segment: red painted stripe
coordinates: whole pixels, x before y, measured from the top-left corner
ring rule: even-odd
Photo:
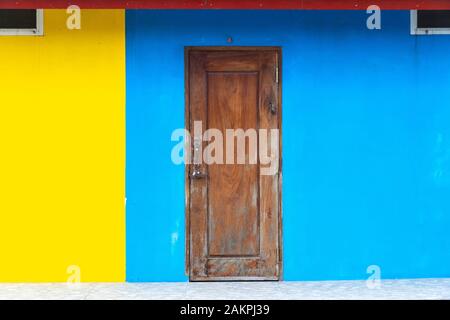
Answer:
[[[405,10],[408,9],[450,10],[450,0],[0,0],[0,9],[49,8],[66,8],[70,5],[75,4],[83,8],[110,8],[117,9],[121,8],[138,9],[247,9],[320,9],[324,10],[355,9],[365,9],[370,5],[376,4],[382,9],[390,10],[401,9]]]

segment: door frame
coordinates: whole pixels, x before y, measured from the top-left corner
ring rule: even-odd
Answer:
[[[191,52],[196,51],[252,51],[256,52],[261,51],[277,52],[278,68],[278,106],[279,114],[278,118],[279,138],[279,160],[278,189],[279,214],[278,221],[278,232],[279,254],[278,260],[279,272],[279,282],[283,279],[283,251],[282,198],[282,135],[282,48],[277,46],[186,46],[184,51],[185,87],[185,129],[189,131],[191,122],[190,113],[190,104],[189,57]],[[185,163],[185,252],[185,275],[190,279],[190,246],[190,196],[191,192],[190,187],[190,165]]]

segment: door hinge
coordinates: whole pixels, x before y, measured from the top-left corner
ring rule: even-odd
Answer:
[[[275,80],[278,85],[279,82],[279,68],[277,65],[275,68]]]
[[[279,64],[278,53],[276,53],[275,68],[275,81],[278,85],[280,79],[279,78]]]

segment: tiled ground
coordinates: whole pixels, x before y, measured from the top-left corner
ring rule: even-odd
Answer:
[[[92,283],[71,285],[67,284],[0,284],[0,299],[193,299],[221,299],[225,300],[242,299],[450,299],[450,279],[422,279],[418,280],[388,280],[382,281],[380,287],[369,289],[365,281],[337,281],[315,282],[249,282],[219,283],[119,283],[115,284],[103,283]]]

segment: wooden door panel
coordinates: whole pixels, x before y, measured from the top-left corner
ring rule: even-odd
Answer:
[[[255,59],[255,52],[238,51],[234,52],[226,51],[219,51],[217,52],[210,52],[205,62],[205,67],[208,71],[212,72],[216,71],[217,72],[223,71],[228,73],[231,69],[234,72],[244,71],[243,72],[255,71],[259,71],[259,61]]]
[[[277,280],[280,276],[280,183],[279,167],[273,175],[261,175],[262,166],[258,160],[259,150],[251,147],[246,139],[245,155],[244,160],[234,157],[234,164],[212,164],[198,163],[198,169],[206,175],[200,179],[190,179],[188,186],[189,197],[188,214],[189,273],[191,281],[228,280]],[[269,129],[279,129],[280,117],[278,66],[279,50],[209,50],[197,49],[189,51],[187,56],[189,89],[188,98],[189,131],[194,135],[193,140],[205,148],[206,144],[201,135],[194,132],[194,121],[201,121],[203,133],[209,129],[217,129],[223,133],[224,141],[223,160],[228,161],[226,152],[229,142],[226,138],[226,129]],[[279,144],[273,143],[274,150],[279,151]],[[236,154],[238,145],[234,139],[234,149]],[[258,147],[261,140],[256,135]]]
[[[259,219],[258,200],[259,196],[258,169],[257,165],[244,164],[238,165],[209,164],[208,168],[209,186],[208,184],[209,202],[207,213],[209,237],[208,242],[209,256],[214,257],[220,256],[224,257],[243,256],[259,256]],[[258,73],[254,72],[247,73],[239,72],[208,72],[208,128],[215,128],[224,132],[228,129],[241,129],[257,128],[258,84]],[[248,150],[246,150],[246,157],[248,160]],[[227,144],[225,140],[225,151]]]

